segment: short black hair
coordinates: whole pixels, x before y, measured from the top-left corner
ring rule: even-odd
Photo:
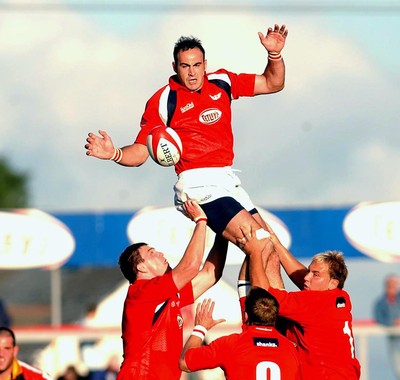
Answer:
[[[179,63],[178,62],[178,53],[181,51],[186,51],[190,49],[199,48],[203,55],[203,59],[205,59],[205,49],[203,48],[201,40],[195,37],[191,36],[181,36],[177,41],[174,46],[173,55],[175,64]]]
[[[12,336],[13,346],[16,346],[16,338],[14,332],[9,328],[5,326],[0,326],[0,336]]]
[[[135,282],[137,275],[137,264],[143,261],[139,253],[138,249],[143,246],[148,245],[147,243],[141,242],[140,243],[136,243],[129,246],[121,253],[118,263],[121,271],[125,278],[131,283]]]

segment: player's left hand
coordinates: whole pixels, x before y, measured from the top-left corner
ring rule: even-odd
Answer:
[[[204,327],[208,330],[218,324],[227,321],[224,319],[220,319],[214,320],[212,315],[214,310],[215,302],[210,299],[204,299],[202,302],[197,304],[196,309],[195,321],[195,325],[200,325]]]
[[[263,32],[258,32],[261,44],[265,47],[268,52],[273,52],[280,53],[283,48],[285,44],[286,38],[288,34],[288,30],[286,29],[286,25],[278,26],[280,25],[275,24],[274,29],[272,27],[268,28],[267,34],[264,36]]]

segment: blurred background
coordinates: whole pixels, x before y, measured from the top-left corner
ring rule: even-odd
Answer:
[[[286,87],[281,93],[233,102],[233,125],[235,136],[235,165],[243,184],[255,203],[272,215],[288,237],[287,245],[306,264],[318,250],[343,249],[351,272],[345,286],[353,298],[354,318],[370,329],[367,341],[369,378],[395,379],[384,333],[373,333],[373,304],[384,291],[384,279],[388,273],[400,274],[398,259],[400,254],[398,205],[400,184],[399,159],[400,53],[400,1],[394,1],[193,1],[14,1],[0,1],[0,200],[0,296],[23,343],[22,356],[39,364],[58,378],[73,360],[83,376],[89,369],[104,370],[116,355],[120,355],[119,326],[126,284],[116,264],[119,253],[131,240],[148,238],[145,228],[130,236],[127,226],[146,207],[162,208],[172,206],[175,173],[172,168],[163,168],[150,161],[141,167],[130,169],[84,156],[87,132],[108,131],[117,147],[134,141],[146,101],[172,74],[172,46],[181,35],[193,35],[201,39],[205,48],[209,72],[222,67],[235,72],[262,73],[266,63],[266,53],[256,33],[276,24],[286,24],[289,32],[283,55],[286,66]],[[232,303],[232,327],[237,322],[234,287],[239,264],[236,259],[227,266],[224,277]],[[344,221],[355,206],[389,204],[390,208],[366,208],[366,214],[356,214],[348,234],[344,232]],[[149,221],[156,237],[172,233],[165,225],[173,216],[172,212]],[[106,332],[88,331],[82,321],[93,304],[96,308],[95,328],[107,328]],[[71,357],[58,364],[53,354],[69,344]],[[103,342],[104,351],[100,364],[95,362],[92,349]],[[188,226],[183,221],[173,219],[176,230],[186,231],[179,242],[184,243]],[[169,241],[166,251],[180,250],[174,241]],[[53,337],[66,335],[69,339],[57,344]],[[113,336],[105,344],[99,336]]]

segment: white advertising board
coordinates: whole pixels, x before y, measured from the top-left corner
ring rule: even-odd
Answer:
[[[59,267],[67,261],[74,251],[75,247],[75,240],[68,228],[62,222],[48,214],[38,210],[32,209],[18,209],[14,210],[0,211],[0,269],[20,269],[39,268],[54,269]]]
[[[181,258],[191,237],[194,227],[194,223],[179,212],[173,207],[158,208],[148,207],[140,210],[135,214],[128,224],[127,229],[128,238],[131,243],[144,242],[152,246],[165,254],[171,265],[175,265]],[[290,247],[291,237],[289,231],[283,222],[276,216],[257,206],[257,208],[260,214],[266,222],[270,225],[285,247]],[[226,265],[236,265],[243,263],[244,253],[236,246],[230,243]],[[208,228],[206,243],[206,253],[208,253],[214,242],[215,233]]]

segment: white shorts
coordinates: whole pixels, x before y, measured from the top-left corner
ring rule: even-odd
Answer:
[[[255,207],[246,191],[241,186],[240,180],[231,167],[219,167],[215,168],[202,168],[186,170],[180,174],[174,187],[175,195],[174,202],[177,209],[182,212],[182,204],[188,199],[194,199],[201,205],[211,202],[223,197],[229,197],[233,198],[242,205],[245,209],[249,211],[255,208]]]

